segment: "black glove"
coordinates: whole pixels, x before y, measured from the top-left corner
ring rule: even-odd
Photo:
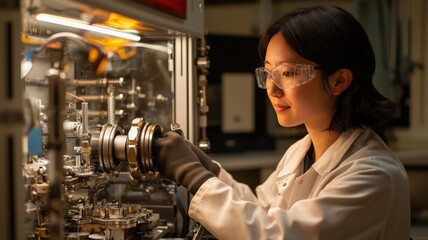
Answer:
[[[208,171],[201,163],[198,158],[188,146],[184,138],[173,131],[165,133],[164,137],[158,138],[155,142],[155,148],[154,155],[157,168],[161,175],[187,188],[190,193],[195,194],[201,185],[210,178],[215,176],[212,172]]]
[[[212,159],[202,150],[188,141],[186,141],[187,145],[191,148],[194,153],[195,153],[199,160],[205,168],[211,172],[217,177],[220,171],[220,166],[212,161]]]

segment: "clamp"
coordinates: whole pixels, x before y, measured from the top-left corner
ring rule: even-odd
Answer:
[[[131,172],[131,176],[135,179],[140,179],[142,178],[141,173],[138,162],[139,162],[139,152],[138,154],[139,146],[139,141],[142,128],[142,127],[145,122],[146,121],[142,118],[135,118],[132,122],[131,127],[128,133],[127,144],[127,158],[130,168]]]

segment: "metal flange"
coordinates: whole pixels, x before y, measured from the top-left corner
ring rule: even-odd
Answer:
[[[155,140],[162,136],[162,130],[160,126],[156,124],[147,123],[143,130],[140,136],[140,168],[141,172],[146,180],[153,179],[157,177],[158,173],[154,163],[153,149]]]
[[[115,171],[119,171],[122,165],[122,160],[115,158],[114,149],[114,142],[115,138],[123,133],[123,129],[117,125],[106,124],[102,127],[98,141],[98,156],[100,165],[103,171],[109,173]]]

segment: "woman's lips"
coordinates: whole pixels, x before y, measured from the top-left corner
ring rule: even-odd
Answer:
[[[277,112],[281,112],[285,111],[291,107],[284,105],[275,104],[274,107],[275,111]]]

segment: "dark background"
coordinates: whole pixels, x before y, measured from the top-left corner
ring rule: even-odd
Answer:
[[[254,73],[255,68],[263,66],[258,54],[259,37],[237,36],[213,35],[207,35],[206,39],[210,49],[208,56],[210,63],[208,78],[207,97],[207,102],[209,106],[207,135],[211,143],[211,152],[219,152],[223,153],[232,152],[239,152],[249,150],[269,150],[274,148],[274,140],[266,135],[266,91],[257,87],[256,83],[254,80],[255,98],[255,117],[255,130],[251,133],[241,133],[227,134],[222,132],[221,127],[221,109],[223,104],[228,104],[221,102],[221,76],[224,72],[247,73]],[[238,98],[240,89],[236,89]]]

